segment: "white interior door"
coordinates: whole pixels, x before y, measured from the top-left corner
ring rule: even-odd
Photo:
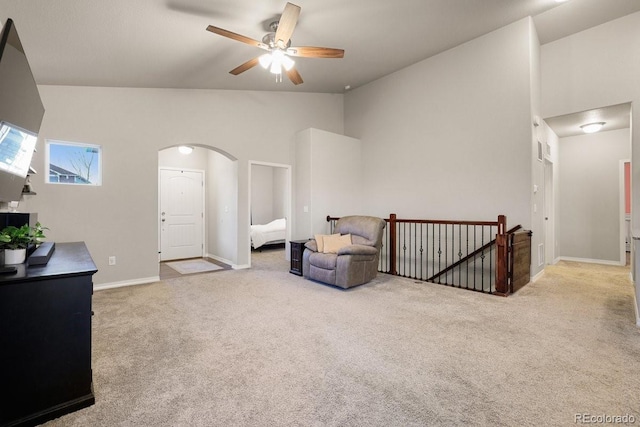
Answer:
[[[203,173],[199,171],[190,171],[167,169],[160,169],[160,219],[161,261],[168,260],[201,257],[203,256],[203,228],[204,216]]]
[[[553,178],[553,163],[545,159],[544,168],[545,183],[544,186],[544,211],[545,255],[545,264],[554,264],[555,258],[555,228],[554,205]]]

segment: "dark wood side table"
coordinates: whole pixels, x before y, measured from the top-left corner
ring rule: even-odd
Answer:
[[[290,273],[300,276],[304,275],[303,274],[303,253],[305,249],[305,243],[309,241],[308,239],[304,240],[296,240],[290,241],[290,261],[291,259]]]

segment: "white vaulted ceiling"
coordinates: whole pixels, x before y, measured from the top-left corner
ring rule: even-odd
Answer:
[[[640,10],[640,0],[570,0],[565,3],[547,0],[291,0],[303,9],[292,37],[293,45],[341,48],[346,51],[343,59],[296,58],[296,66],[305,82],[296,87],[284,77],[283,83],[276,83],[272,75],[258,66],[237,76],[230,75],[229,70],[264,52],[259,49],[206,31],[209,24],[259,40],[267,31],[268,23],[277,19],[286,4],[285,0],[104,0],[0,0],[0,20],[14,19],[38,84],[84,86],[268,90],[343,93],[347,85],[354,88],[528,16],[533,16],[541,42],[545,43]]]

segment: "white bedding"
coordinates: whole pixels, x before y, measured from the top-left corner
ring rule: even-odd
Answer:
[[[267,224],[261,224],[251,225],[251,229],[250,233],[252,245],[253,248],[256,249],[266,244],[275,242],[284,241],[286,236],[286,221],[283,217],[282,219],[277,219]]]

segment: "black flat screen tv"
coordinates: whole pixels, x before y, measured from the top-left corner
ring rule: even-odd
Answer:
[[[7,19],[0,38],[0,202],[19,201],[32,158],[44,113],[44,109],[37,86],[15,26],[11,19]]]

